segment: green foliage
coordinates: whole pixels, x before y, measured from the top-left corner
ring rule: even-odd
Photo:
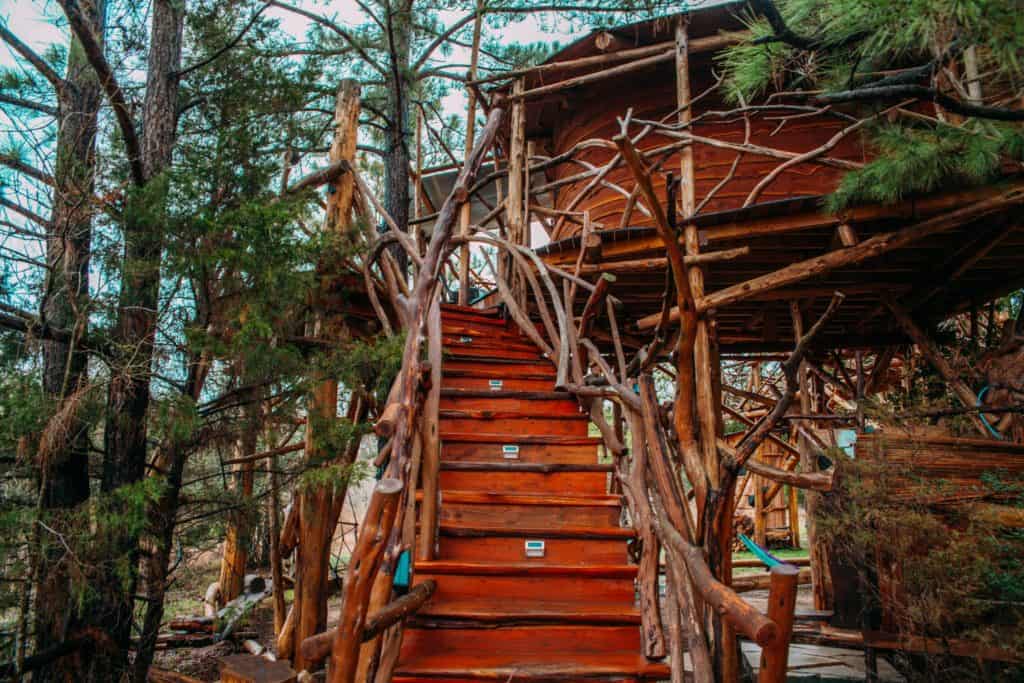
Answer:
[[[785,59],[790,52],[789,48],[779,43],[754,44],[757,39],[764,39],[772,34],[771,28],[766,21],[748,16],[744,16],[744,22],[751,34],[751,41],[745,41],[720,52],[716,56],[716,60],[727,76],[723,84],[725,89],[727,99],[734,104],[744,100],[749,101],[762,96],[778,84],[778,75],[783,72]]]
[[[883,600],[900,633],[966,639],[1017,650],[1024,648],[1024,562],[1024,536],[1019,530],[1002,528],[982,516],[973,514],[971,505],[938,509],[917,502],[916,496],[906,496],[907,487],[935,494],[950,486],[950,482],[915,479],[914,473],[887,468],[883,452],[876,458],[857,460],[841,457],[835,459],[841,489],[826,497],[818,516],[818,541],[827,543],[838,560],[858,570],[869,602]],[[1024,482],[1007,478],[1004,472],[993,471],[981,478],[987,494],[997,497],[1002,505],[1022,506]],[[931,680],[961,680],[964,672],[934,658],[923,665]],[[897,585],[895,594],[877,592],[883,577],[874,578],[880,568],[889,568]],[[923,672],[919,662],[914,675]]]
[[[0,450],[9,454],[16,454],[23,440],[31,444],[35,443],[53,409],[52,403],[43,394],[38,373],[31,368],[0,365],[0,435]]]
[[[749,42],[728,49],[722,59],[729,87],[751,98],[758,93],[757,87],[765,82],[748,71],[749,66],[740,56],[754,57],[755,49],[771,53],[774,59],[757,58],[762,66],[770,66],[774,77],[787,88],[845,90],[856,81],[876,78],[879,70],[934,56],[949,47],[955,39],[960,47],[976,46],[983,62],[981,70],[993,79],[1020,76],[1024,46],[1024,21],[1014,3],[981,0],[776,0],[776,5],[789,28],[799,35],[815,40],[818,44],[814,54],[799,55],[795,48],[774,43],[755,46],[752,42],[774,34],[765,21],[748,19],[754,34]],[[793,69],[786,66],[798,59],[806,60],[807,69]],[[831,70],[829,65],[846,64],[847,70]]]
[[[350,464],[335,463],[320,467],[310,468],[301,475],[299,482],[299,489],[307,491],[326,489],[336,492],[343,491],[351,484],[367,480],[370,475],[370,468],[368,463],[364,461],[357,461]]]
[[[879,156],[861,169],[847,173],[833,195],[829,199],[829,209],[835,212],[859,202],[893,203],[910,194],[931,192],[944,187],[977,185],[991,181],[997,176],[1004,159],[1024,160],[1024,130],[1008,126],[973,126],[969,129],[944,126],[930,129],[887,124],[876,128],[872,136],[872,143]]]
[[[405,334],[397,334],[390,337],[382,335],[367,339],[360,339],[324,358],[322,371],[325,375],[336,377],[346,388],[353,389],[362,388],[374,396],[378,402],[383,403],[392,384],[400,369],[405,340]]]
[[[1024,62],[1024,17],[1015,2],[982,0],[774,0],[782,19],[793,33],[812,42],[810,49],[799,48],[775,38],[775,32],[765,19],[748,15],[744,20],[751,32],[751,38],[722,52],[717,58],[723,71],[726,96],[731,102],[752,101],[773,92],[842,94],[866,86],[905,84],[936,86],[957,99],[968,100],[961,54],[973,48],[986,96],[1004,92],[1003,100],[1012,101],[1018,96]],[[862,169],[848,173],[828,205],[836,212],[859,202],[895,202],[911,194],[990,182],[1004,164],[1020,162],[1024,140],[1019,127],[972,119],[943,121],[940,115],[932,123],[915,119],[912,127],[899,119],[875,124],[864,136],[878,157]],[[847,113],[864,116],[874,114],[884,104],[896,104],[894,96],[867,99],[843,108]],[[799,94],[781,101],[807,103]],[[936,73],[944,74],[945,81],[935,82]],[[932,64],[941,56],[942,64]]]

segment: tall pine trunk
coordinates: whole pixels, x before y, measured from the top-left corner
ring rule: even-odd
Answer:
[[[72,339],[51,339],[42,342],[43,368],[42,385],[45,396],[54,402],[58,410],[76,400],[87,382],[87,355],[78,343],[85,335],[89,303],[88,276],[91,246],[97,115],[101,102],[101,87],[78,39],[71,39],[64,87],[58,89],[59,113],[51,222],[47,229],[46,256],[49,267],[41,317],[52,326],[73,331]],[[77,415],[72,405],[63,443],[40,466],[41,488],[40,512],[48,527],[67,537],[81,531],[73,520],[76,510],[89,499],[89,486],[87,426]],[[69,639],[80,625],[74,593],[84,588],[73,586],[64,557],[66,551],[54,535],[45,533],[41,538],[36,579],[35,648],[39,653]],[[35,672],[33,680],[42,682],[68,680],[78,664],[72,656],[50,662]],[[105,21],[105,0],[99,0],[86,10],[96,35],[102,40]]]
[[[385,193],[384,206],[401,230],[408,233],[410,196],[409,192],[410,176],[410,147],[412,140],[410,97],[410,45],[413,26],[412,0],[389,0],[389,46],[391,51],[387,77],[387,111],[388,123],[385,135]],[[392,252],[404,273],[407,267],[406,252],[396,245]]]
[[[154,0],[144,103],[141,160],[143,183],[130,191],[125,210],[123,271],[114,339],[116,353],[108,392],[104,458],[101,485],[103,493],[110,496],[114,512],[138,514],[124,497],[116,495],[119,489],[143,481],[147,457],[147,416],[150,400],[151,368],[156,327],[168,181],[167,173],[174,146],[179,88],[176,73],[180,69],[184,15],[183,5],[175,0]],[[130,643],[139,554],[139,534],[128,529],[108,528],[112,556],[125,571],[120,575],[112,571],[98,584],[98,625],[112,637],[116,648],[98,654],[92,673],[94,681],[117,681],[126,670]]]
[[[145,595],[147,600],[135,659],[133,663],[132,680],[137,683],[145,683],[155,653],[157,640],[164,615],[164,606],[171,564],[174,532],[179,508],[184,466],[195,445],[192,439],[183,440],[171,437],[161,445],[159,463],[166,471],[166,481],[159,498],[147,508],[148,552],[142,561],[142,575]],[[201,353],[191,356],[184,394],[195,403],[201,394],[207,377],[208,361],[206,354]]]

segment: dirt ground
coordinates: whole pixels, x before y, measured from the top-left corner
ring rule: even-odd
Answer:
[[[241,641],[249,637],[276,652],[273,623],[273,602],[267,597],[236,630],[244,637],[204,647],[199,647],[158,650],[152,666],[186,675],[208,682],[219,681],[219,659],[225,656],[245,652]],[[211,558],[210,562],[200,561],[191,569],[182,574],[168,595],[165,619],[203,614],[203,596],[208,585],[217,578],[218,565]],[[336,624],[340,615],[340,596],[333,596],[328,603],[328,624]],[[269,579],[269,569],[260,573]],[[291,596],[289,591],[286,597],[290,604]]]

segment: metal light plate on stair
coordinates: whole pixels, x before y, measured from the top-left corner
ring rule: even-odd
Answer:
[[[545,540],[525,540],[524,543],[525,556],[529,558],[543,558],[545,555]]]
[[[503,381],[499,379],[490,379],[489,382],[489,387],[491,391],[501,391],[503,387]]]
[[[504,459],[519,459],[520,449],[518,445],[512,444],[502,444],[502,454]]]
[[[461,336],[459,339],[459,343],[464,344],[469,344],[473,342],[473,337],[469,336]]]

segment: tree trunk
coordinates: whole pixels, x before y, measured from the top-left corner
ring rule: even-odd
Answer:
[[[117,352],[112,361],[112,374],[108,391],[101,489],[109,497],[113,513],[139,514],[129,509],[128,497],[115,495],[118,490],[142,481],[147,461],[147,415],[150,399],[151,366],[156,328],[168,180],[166,174],[174,147],[179,87],[174,73],[180,68],[184,11],[175,0],[154,0],[144,105],[141,160],[144,184],[131,188],[127,194],[123,229],[125,241],[117,320],[113,338]],[[127,576],[111,571],[96,584],[97,624],[111,636],[116,647],[96,655],[92,673],[94,681],[117,681],[127,668],[127,656],[131,637],[139,551],[139,534],[121,529],[108,530],[111,561],[127,570]],[[182,465],[178,457],[170,462],[171,470]],[[167,471],[168,483],[173,486],[174,471]]]
[[[412,8],[413,0],[388,0],[389,14],[389,40],[391,53],[388,65],[387,84],[387,112],[388,122],[385,134],[385,177],[384,206],[401,231],[408,232],[410,198],[409,193],[412,132],[408,76],[410,65],[410,44],[413,21]],[[407,271],[407,258],[405,252],[398,244],[391,250],[403,274]]]
[[[230,513],[225,538],[219,579],[221,600],[226,603],[238,597],[242,592],[246,568],[248,562],[253,530],[252,515],[248,505],[253,493],[255,461],[250,460],[237,464],[234,476],[234,490],[239,499],[239,507]],[[237,457],[255,453],[259,431],[259,405],[255,396],[251,396],[244,409],[245,415],[242,428],[237,437],[236,444]]]
[[[101,101],[101,87],[84,54],[80,42],[72,37],[68,56],[66,81],[69,86],[58,92],[60,117],[58,123],[53,207],[46,242],[46,260],[50,267],[40,318],[55,327],[74,331],[73,339],[80,339],[85,334],[89,299],[88,270],[91,247],[92,194],[94,185],[97,115]],[[40,464],[41,492],[41,513],[49,527],[60,533],[74,522],[68,516],[89,497],[87,425],[74,417],[65,442]],[[35,650],[40,653],[68,640],[80,623],[75,613],[72,580],[62,559],[64,552],[57,539],[45,534],[41,543],[36,585]],[[87,354],[66,340],[43,340],[43,393],[58,406],[83,388],[87,380]],[[34,673],[33,680],[44,682],[68,679],[77,667],[75,655],[49,661]],[[86,11],[97,36],[102,42],[105,23],[105,0],[99,0]]]
[[[291,637],[296,645],[326,629],[330,547],[337,521],[335,510],[339,511],[347,489],[346,483],[333,486],[321,484],[302,486],[297,500],[298,510],[299,541],[296,551],[293,617],[289,620],[294,632]],[[310,467],[317,467],[322,463],[352,464],[345,456],[350,450],[346,447],[342,453],[327,453],[324,443],[337,419],[338,382],[335,378],[320,378],[308,400],[305,449],[306,460]],[[329,157],[332,163],[343,161],[354,162],[360,106],[360,89],[356,81],[346,80],[341,83],[337,94],[334,123],[335,131]],[[350,173],[341,175],[335,182],[334,191],[330,193],[323,229],[327,233],[345,234],[349,230],[353,198],[354,177]],[[324,338],[339,341],[348,335],[344,321],[315,307],[315,318],[309,325],[312,332]],[[295,670],[305,670],[306,664],[301,648],[295,647],[293,662]],[[355,399],[349,406],[349,419],[359,420]],[[332,285],[329,281],[320,284],[324,292]]]

